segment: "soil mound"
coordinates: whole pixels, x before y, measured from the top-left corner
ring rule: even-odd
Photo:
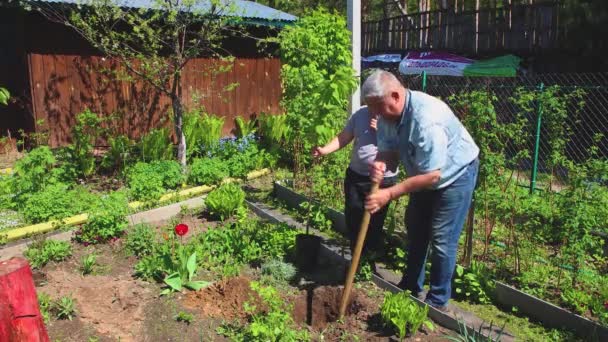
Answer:
[[[247,317],[244,307],[245,302],[254,305],[259,309],[262,301],[258,294],[250,288],[250,279],[242,276],[228,279],[212,285],[199,291],[194,291],[188,292],[183,301],[183,305],[187,308],[194,310],[204,317],[219,317],[227,319],[243,319]]]
[[[342,287],[322,286],[309,290],[304,290],[295,300],[293,315],[296,323],[307,324],[320,331],[326,327],[329,323],[337,321],[339,314],[339,310],[342,294]],[[377,312],[378,306],[375,304],[360,291],[353,289],[346,311],[346,322],[355,319],[358,321],[365,322],[372,315]]]

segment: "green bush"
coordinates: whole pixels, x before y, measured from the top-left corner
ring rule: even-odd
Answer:
[[[173,145],[171,141],[169,130],[165,128],[151,130],[148,134],[141,137],[140,141],[137,145],[143,161],[165,160],[169,160],[173,158]]]
[[[61,183],[57,183],[46,187],[45,189],[31,195],[25,202],[24,206],[20,211],[24,218],[30,222],[35,223],[45,222],[54,219],[62,219],[70,216],[87,212],[90,207],[94,204],[98,197],[88,192],[86,189],[79,187],[75,189],[69,190],[67,185]]]
[[[56,180],[52,171],[54,166],[57,161],[49,147],[45,146],[41,146],[32,150],[15,163],[13,180],[12,184],[13,188],[12,190],[15,196],[13,200],[16,205],[22,204],[29,195],[39,191],[49,184],[54,183]]]
[[[127,183],[132,197],[138,200],[148,201],[152,201],[156,200],[165,193],[167,189],[177,189],[183,182],[184,178],[180,164],[176,161],[164,160],[149,163],[139,162],[127,170]]]
[[[89,214],[88,222],[84,224],[80,231],[76,232],[76,240],[88,244],[102,243],[111,239],[120,237],[123,233],[128,224],[126,216],[128,212],[128,202],[126,196],[122,193],[116,192],[102,197],[101,197]]]
[[[114,169],[118,171],[122,170],[124,166],[128,164],[131,159],[133,158],[132,153],[132,149],[133,143],[130,138],[124,135],[120,135],[116,137],[112,137],[108,138],[109,151],[103,156],[102,162],[102,167],[109,170]]]
[[[124,246],[128,253],[137,257],[141,257],[152,254],[154,248],[155,240],[155,233],[154,228],[147,224],[137,224],[127,233]]]
[[[24,255],[28,260],[32,268],[40,268],[52,261],[58,262],[67,259],[72,253],[70,242],[51,240],[43,240],[34,243],[29,246],[24,253]]]
[[[204,185],[210,185],[217,184],[229,176],[228,168],[224,162],[217,158],[199,158],[194,160],[191,166],[189,176],[189,181],[191,184]]]
[[[484,264],[473,261],[471,264],[470,268],[465,269],[465,268],[457,264],[453,281],[453,287],[455,294],[455,298],[464,299],[474,303],[486,304],[490,303],[490,294],[493,289],[491,278],[491,272]]]
[[[162,184],[165,189],[175,189],[181,186],[184,181],[184,177],[181,165],[177,161],[171,160],[163,160],[161,161],[156,161],[151,163],[151,166],[156,173],[162,175]]]
[[[220,217],[221,221],[231,216],[236,213],[238,208],[243,206],[245,198],[245,193],[238,184],[233,183],[223,184],[223,185],[209,193],[205,200],[205,205],[209,212]]]
[[[93,149],[97,139],[103,132],[102,124],[104,120],[87,108],[81,113],[76,116],[76,123],[72,130],[72,137],[73,143],[67,148],[71,151],[72,161],[75,166],[79,176],[86,177],[90,176],[95,170],[95,157],[93,153]]]

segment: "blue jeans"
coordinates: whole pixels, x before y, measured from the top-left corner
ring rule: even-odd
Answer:
[[[451,280],[455,267],[459,239],[471,202],[477,179],[479,161],[476,159],[466,167],[466,171],[453,183],[443,189],[422,191],[411,194],[405,218],[409,242],[408,251],[407,267],[404,279],[405,287],[415,296],[422,292],[425,279],[425,266],[429,244],[431,248],[430,288],[425,301],[432,306],[441,307],[446,306],[451,295]]]

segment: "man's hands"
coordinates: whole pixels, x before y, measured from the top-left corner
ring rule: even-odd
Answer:
[[[328,154],[324,147],[319,146],[315,146],[312,150],[312,153],[313,157],[320,157]]]
[[[378,211],[388,203],[391,199],[391,194],[389,188],[385,189],[379,189],[376,193],[368,195],[365,202],[365,209],[369,211],[372,215]]]
[[[374,161],[370,166],[370,178],[373,183],[381,183],[384,177],[384,173],[385,173],[387,167],[385,162],[381,161]]]

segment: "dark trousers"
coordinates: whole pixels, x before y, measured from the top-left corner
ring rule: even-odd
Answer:
[[[371,182],[369,176],[361,175],[347,168],[344,182],[345,204],[344,212],[346,225],[349,232],[349,236],[351,243],[351,251],[354,249],[365,209],[364,205],[367,194],[371,191]],[[388,211],[390,203],[371,216],[367,234],[362,254],[365,255],[372,251],[375,253],[380,253],[385,249],[383,245],[384,239],[383,225]],[[380,187],[383,188],[389,187],[395,184],[397,179],[396,177],[385,178]]]

